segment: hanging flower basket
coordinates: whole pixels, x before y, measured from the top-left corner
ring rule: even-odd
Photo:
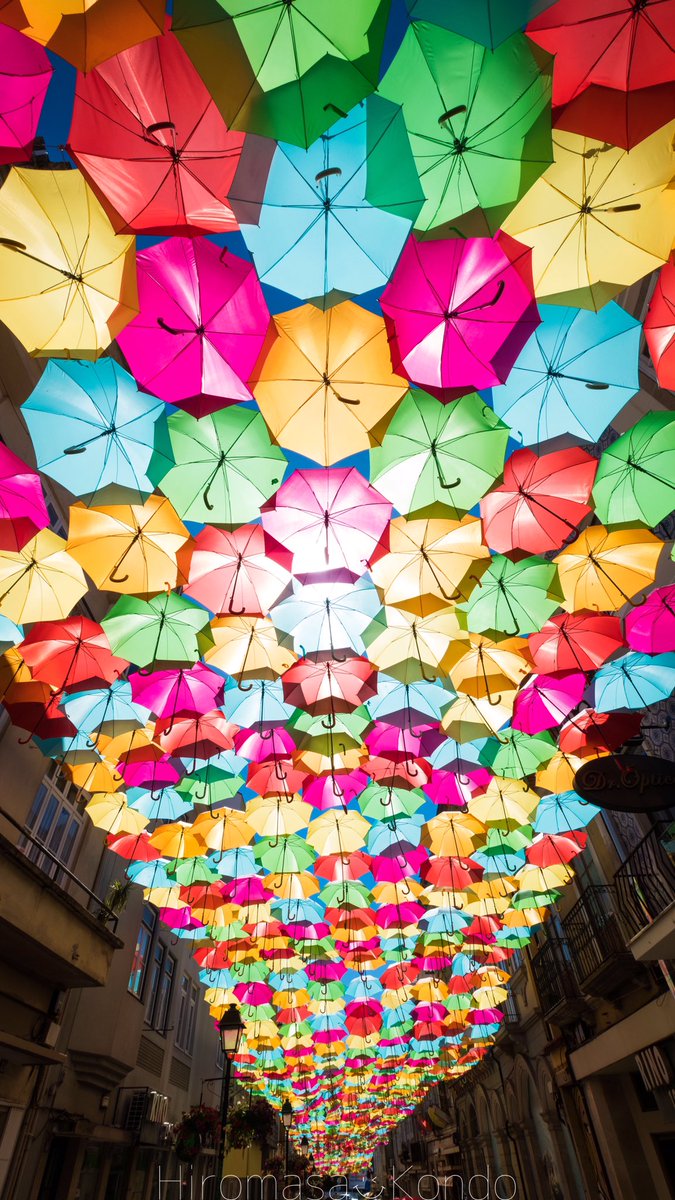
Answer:
[[[237,1105],[230,1113],[227,1129],[227,1139],[229,1147],[239,1149],[246,1149],[255,1143],[263,1145],[273,1133],[275,1128],[275,1120],[274,1111],[267,1101],[260,1098],[249,1105]]]
[[[192,1107],[184,1116],[174,1130],[174,1147],[176,1155],[181,1161],[190,1162],[194,1160],[203,1148],[217,1146],[220,1129],[220,1117],[218,1111],[214,1108],[202,1105]]]

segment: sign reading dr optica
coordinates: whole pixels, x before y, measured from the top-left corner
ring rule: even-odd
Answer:
[[[619,756],[608,756],[585,762],[576,774],[574,784],[575,791],[586,800],[604,809],[629,812],[647,812],[668,809],[675,801],[675,763],[663,759],[632,754]]]

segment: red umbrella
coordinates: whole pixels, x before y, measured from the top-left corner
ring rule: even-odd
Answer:
[[[176,718],[172,716],[156,722],[155,733],[164,750],[177,757],[195,759],[207,759],[233,747],[235,727],[230,723],[218,708],[203,715],[195,717]]]
[[[675,109],[675,6],[671,0],[594,0],[589,7],[588,0],[560,0],[527,25],[527,35],[555,56],[553,87],[554,124],[560,128],[629,149],[667,122]]]
[[[61,620],[37,622],[21,645],[20,651],[33,676],[61,692],[65,689],[86,688],[112,683],[128,665],[127,661],[113,656],[106,634],[98,623],[86,617],[73,616]]]
[[[485,496],[480,503],[485,542],[493,549],[503,553],[519,549],[535,555],[560,548],[592,510],[589,500],[597,469],[597,460],[581,449],[576,447],[539,456],[528,447],[517,451],[506,461],[503,483]]]
[[[53,737],[68,738],[77,736],[77,729],[58,705],[58,698],[48,684],[36,680],[28,682],[16,682],[11,685],[4,698],[3,703],[14,725],[30,734],[46,740]],[[22,740],[22,744],[29,739]]]
[[[361,656],[355,656],[344,660],[330,658],[313,660],[306,658],[300,659],[283,674],[281,678],[285,702],[313,714],[327,716],[326,727],[330,728],[335,722],[335,713],[352,711],[377,693],[376,670],[369,660]]]
[[[0,550],[19,551],[41,530],[49,526],[50,520],[39,475],[8,449],[4,444],[0,444]]]
[[[347,880],[356,880],[369,873],[371,866],[371,859],[364,851],[356,851],[348,855],[335,854],[320,856],[314,861],[313,868],[316,875],[327,879],[331,882],[341,882]]]
[[[643,712],[625,712],[599,713],[588,707],[567,720],[560,730],[558,741],[559,749],[567,754],[580,754],[586,756],[591,750],[596,749],[602,752],[612,752],[639,733]]]
[[[660,271],[644,324],[644,332],[660,386],[666,388],[675,389],[675,257],[672,256]]]
[[[527,849],[526,856],[529,863],[542,868],[572,861],[586,846],[588,835],[583,831],[552,835],[542,835]]]
[[[149,834],[146,830],[138,834],[120,834],[108,835],[107,846],[119,856],[130,861],[141,862],[149,862],[161,857],[161,852],[149,844]]]
[[[296,768],[290,759],[275,759],[251,765],[248,770],[246,782],[248,787],[261,796],[276,794],[287,796],[298,793],[302,790],[306,777],[306,771]]]
[[[581,612],[556,615],[544,623],[542,630],[529,636],[529,649],[537,669],[540,673],[551,674],[562,671],[593,671],[625,644],[620,620],[617,616]]]
[[[206,607],[216,615],[266,615],[289,585],[293,555],[259,525],[244,525],[232,531],[212,527],[207,525],[196,536],[190,562],[188,585],[183,593]]]
[[[430,859],[422,868],[422,876],[426,883],[430,884],[437,889],[457,891],[461,890],[482,879],[484,868],[469,858],[443,857],[438,856]]]
[[[216,233],[238,229],[238,223],[228,199],[242,155],[246,135],[228,129],[207,88],[176,37],[170,32],[135,46],[111,58],[86,75],[79,73],[68,149],[102,203],[117,233],[189,234]],[[257,185],[262,191],[267,171],[257,172]],[[263,139],[252,139],[259,150]]]

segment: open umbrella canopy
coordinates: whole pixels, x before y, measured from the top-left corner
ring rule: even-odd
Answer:
[[[88,508],[83,505],[74,505],[70,511],[68,551],[80,564],[98,587],[105,590],[143,596],[174,588],[185,581],[177,562],[178,553],[189,540],[189,532],[178,518],[170,502],[153,493],[143,505],[115,505],[105,508]]]
[[[130,597],[121,597],[103,620],[102,625],[116,654],[122,654],[139,667],[153,666],[157,663],[193,664],[213,642],[209,627],[208,613],[175,593],[163,593],[156,598],[146,601]]]
[[[675,384],[675,261],[671,255],[667,263],[661,268],[644,323],[644,332],[651,357],[654,364],[659,384],[663,387],[672,388]]]
[[[485,541],[496,550],[506,553],[516,550],[539,554],[558,549],[578,528],[591,511],[590,495],[597,468],[596,460],[579,447],[539,456],[529,449],[518,450],[506,462],[503,482],[480,501]]]
[[[38,474],[2,444],[0,448],[0,548],[18,551],[35,535],[51,523],[41,482]]]
[[[477,0],[469,8],[460,0],[447,0],[440,8],[435,0],[405,0],[412,21],[428,21],[440,25],[484,46],[494,48],[522,27],[538,13],[550,6],[553,0],[511,0],[508,5],[501,4],[501,0]]]
[[[631,429],[604,451],[601,457],[593,490],[594,503],[599,519],[609,524],[627,524],[638,521],[650,526],[656,525],[675,509],[675,418],[668,412],[648,413]]]
[[[563,607],[571,612],[581,609],[617,611],[654,582],[659,559],[664,545],[650,530],[630,529],[608,530],[600,524],[587,529],[574,541],[564,548],[556,558],[560,584],[564,596]]]
[[[0,27],[0,135],[0,163],[14,163],[30,160],[34,138],[37,131],[41,110],[51,78],[53,69],[44,49],[18,31],[12,29],[3,23]]]
[[[535,632],[559,607],[561,597],[558,589],[555,565],[541,558],[531,557],[514,562],[505,556],[495,556],[486,572],[480,578],[466,605],[468,629],[477,632],[496,631],[507,637]]]
[[[163,32],[165,10],[163,0],[90,0],[86,3],[73,5],[72,0],[32,0],[25,4],[16,0],[2,0],[0,7],[0,20],[25,33],[37,42],[73,64],[82,72],[89,72],[100,63],[127,47],[157,36]]]

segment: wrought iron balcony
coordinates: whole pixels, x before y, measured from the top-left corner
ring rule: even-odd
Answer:
[[[614,881],[618,899],[618,915],[626,937],[630,940],[658,919],[675,901],[675,861],[671,852],[666,848],[667,826],[662,824],[651,829],[631,853],[615,874]]]
[[[601,995],[625,980],[627,976],[635,973],[635,962],[627,947],[624,932],[616,914],[618,905],[615,889],[612,885],[594,885],[587,888],[562,922],[570,953],[574,973],[582,992]]]
[[[572,967],[570,951],[563,939],[551,934],[537,953],[532,956],[531,963],[543,1017],[563,1023],[567,1020],[574,1020],[585,1007]]]

